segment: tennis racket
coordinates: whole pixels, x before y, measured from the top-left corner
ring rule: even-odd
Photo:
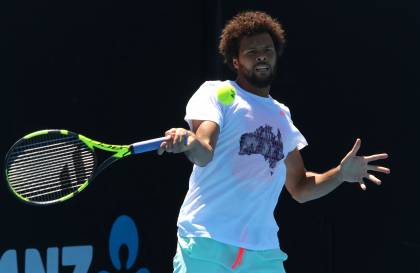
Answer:
[[[11,190],[19,199],[27,203],[45,205],[63,202],[73,197],[85,189],[92,180],[107,167],[116,161],[127,156],[157,150],[162,142],[168,138],[163,137],[135,143],[128,145],[111,145],[99,142],[66,130],[41,130],[28,134],[16,142],[7,153],[5,161],[5,167],[6,179]],[[98,165],[98,150],[107,151],[113,154]]]

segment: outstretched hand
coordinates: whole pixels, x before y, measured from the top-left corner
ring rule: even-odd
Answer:
[[[391,169],[381,166],[367,164],[373,161],[384,159],[388,158],[388,154],[384,153],[367,156],[357,156],[357,153],[361,145],[361,141],[358,137],[353,147],[347,155],[341,160],[340,167],[341,177],[343,181],[352,182],[359,182],[362,189],[366,191],[366,185],[362,178],[365,178],[378,185],[381,185],[381,180],[372,174],[367,171],[372,171],[384,173],[389,174]]]

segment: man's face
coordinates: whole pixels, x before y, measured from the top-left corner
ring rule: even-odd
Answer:
[[[276,73],[276,66],[277,56],[275,47],[271,36],[267,33],[263,33],[252,36],[244,37],[241,39],[238,57],[233,59],[233,65],[237,72],[239,77],[242,77],[252,85],[259,88],[269,87],[274,78]]]

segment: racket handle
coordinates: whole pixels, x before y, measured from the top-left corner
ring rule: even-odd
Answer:
[[[159,137],[161,138],[157,138],[139,142],[132,144],[132,154],[137,154],[155,150],[159,149],[162,142],[169,139],[166,137]],[[187,145],[188,143],[188,136],[185,136],[184,139],[184,144]]]
[[[160,146],[163,141],[167,139],[166,137],[159,137],[161,138],[157,138],[139,142],[135,143],[131,145],[132,147],[133,154],[137,154],[155,150],[159,149]]]

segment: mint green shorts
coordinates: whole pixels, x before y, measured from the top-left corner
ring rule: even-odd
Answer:
[[[173,260],[174,269],[173,273],[285,273],[283,263],[287,258],[287,254],[279,249],[261,250],[250,250],[237,247],[226,244],[207,238],[196,237],[188,238],[178,236],[177,252]]]

